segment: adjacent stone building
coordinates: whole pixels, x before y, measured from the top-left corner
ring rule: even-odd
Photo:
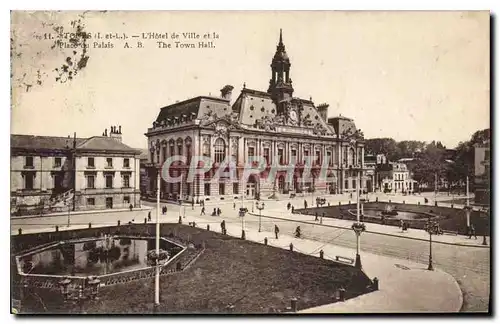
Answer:
[[[378,186],[382,192],[403,193],[412,193],[415,189],[415,185],[416,181],[412,179],[410,172],[405,163],[389,162],[390,163],[381,164],[377,165],[376,170],[376,175]]]
[[[121,142],[121,127],[112,126],[109,137],[106,130],[103,135],[87,138],[21,135],[11,135],[11,213],[20,215],[28,213],[43,213],[72,210],[78,210],[112,208],[127,208],[131,205],[140,206],[139,179],[139,152]]]
[[[474,184],[474,200],[476,204],[485,205],[489,206],[491,198],[490,194],[491,178],[491,165],[490,146],[490,142],[486,140],[486,142],[476,145],[474,149],[475,155],[475,161],[474,165],[475,169]]]
[[[328,118],[328,104],[315,105],[313,100],[293,97],[294,90],[291,75],[291,64],[281,35],[271,64],[271,76],[267,91],[253,90],[244,85],[234,102],[232,96],[233,86],[227,85],[222,88],[220,97],[200,96],[163,107],[147,132],[149,154],[148,175],[150,182],[148,193],[153,196],[157,187],[156,176],[166,158],[176,155],[184,155],[188,163],[174,163],[170,168],[171,175],[183,175],[183,183],[168,183],[163,180],[160,188],[162,197],[175,199],[180,195],[182,199],[193,200],[254,198],[258,196],[276,197],[280,195],[340,193],[355,191],[355,180],[363,165],[364,143],[362,132],[357,129],[353,120],[343,116]],[[274,163],[295,165],[293,178],[290,182],[282,172],[273,181],[269,176],[269,168],[258,175],[252,175],[246,180],[243,176],[243,170],[250,156],[259,156],[265,158],[269,166]],[[187,175],[192,156],[210,156],[214,162],[214,169],[189,181]],[[212,175],[220,162],[230,157],[235,161],[236,179],[213,179]],[[330,161],[327,166],[328,181],[318,181],[319,168],[326,157]],[[313,157],[312,178],[302,178],[306,157]],[[363,188],[367,182],[363,177]]]

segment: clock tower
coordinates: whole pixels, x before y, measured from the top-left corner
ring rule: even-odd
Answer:
[[[279,41],[276,52],[272,60],[271,67],[272,71],[272,75],[270,80],[270,84],[267,92],[270,94],[275,104],[279,107],[279,103],[285,100],[291,100],[293,92],[292,81],[290,77],[290,66],[291,66],[289,58],[285,50],[285,46],[282,40],[282,31],[280,28],[280,34]]]

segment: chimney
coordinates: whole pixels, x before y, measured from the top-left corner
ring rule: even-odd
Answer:
[[[106,136],[107,138],[107,129],[105,129],[103,136]]]
[[[121,127],[121,125],[119,125],[119,129],[118,134],[122,134]]]
[[[234,87],[230,85],[226,85],[220,90],[221,92],[221,98],[225,99],[230,101],[231,99],[232,91],[234,88]]]
[[[327,121],[328,109],[329,105],[325,103],[323,103],[317,106],[317,110],[321,118],[325,121]]]
[[[110,137],[120,142],[122,142],[121,126],[119,126],[119,131],[116,130],[116,126],[112,126],[112,132],[110,133]]]

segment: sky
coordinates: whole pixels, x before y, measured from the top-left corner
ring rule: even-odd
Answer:
[[[227,84],[234,86],[233,103],[245,83],[248,88],[266,91],[271,77],[270,63],[276,49],[280,27],[290,62],[295,96],[313,100],[317,104],[326,102],[330,105],[329,116],[343,115],[352,118],[367,138],[391,137],[397,140],[439,141],[450,148],[467,139],[476,131],[490,126],[489,43],[490,16],[488,12],[337,12],[330,11],[280,12],[146,12],[14,12],[11,16],[12,78],[11,133],[62,136],[76,133],[80,138],[99,135],[111,125],[122,125],[123,142],[133,147],[147,148],[146,132],[156,118],[161,107],[199,95],[219,96],[221,88]],[[62,83],[55,72],[76,49],[77,61],[82,49],[52,48],[54,39],[42,39],[47,32],[55,36],[54,27],[63,27],[65,32],[75,31],[70,22],[79,18],[84,31],[90,34],[87,65],[69,81]],[[214,40],[215,48],[176,48],[171,38],[163,40],[173,48],[158,48],[157,41],[131,37],[148,32],[178,34],[180,42],[198,44],[199,40],[183,39],[183,33],[218,34],[219,38]],[[101,48],[109,41],[95,39],[96,32],[125,34],[128,40],[112,40],[113,48]],[[142,47],[137,49],[136,42],[142,41]],[[125,41],[132,48],[124,48]]]

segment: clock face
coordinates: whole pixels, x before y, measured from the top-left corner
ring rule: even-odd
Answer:
[[[290,119],[293,121],[297,121],[297,115],[296,111],[292,110],[290,113]]]

